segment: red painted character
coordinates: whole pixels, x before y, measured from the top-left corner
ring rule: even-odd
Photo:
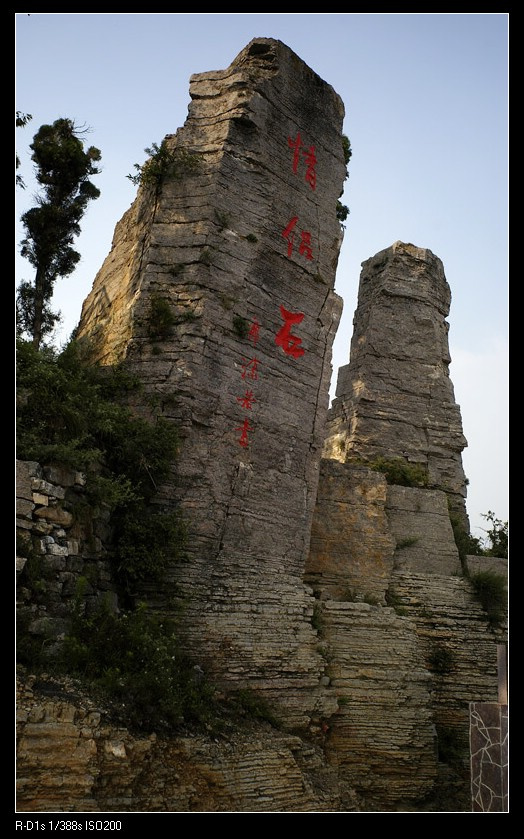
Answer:
[[[294,141],[288,136],[288,146],[294,151],[293,158],[293,171],[296,175],[297,172],[300,153],[300,148],[302,145],[300,134],[298,132],[297,137]]]
[[[242,426],[236,428],[235,431],[242,431],[241,436],[238,442],[243,447],[248,447],[249,443],[248,438],[248,432],[253,431],[253,428],[249,424],[248,418],[245,418]]]
[[[243,359],[242,366],[243,366],[243,370],[241,375],[242,379],[249,378],[253,380],[258,380],[258,367],[259,361],[256,357],[249,360]]]
[[[258,320],[254,318],[248,335],[248,339],[252,342],[255,347],[259,339],[259,335],[260,327]]]
[[[287,242],[287,256],[291,258],[293,250],[295,235],[294,229],[298,221],[298,216],[294,216],[290,221],[286,228],[282,232],[282,236]],[[299,252],[301,255],[305,255],[308,260],[313,259],[311,240],[311,233],[307,231],[300,231],[301,242],[299,248]]]
[[[310,146],[308,151],[303,152],[306,162],[307,169],[306,170],[305,180],[309,183],[312,189],[315,190],[316,186],[316,173],[315,166],[316,168],[317,159],[315,155],[315,146]]]
[[[253,394],[253,390],[246,390],[243,397],[237,397],[237,401],[240,403],[243,408],[247,410],[251,410],[253,402],[256,401]]]
[[[275,338],[275,343],[282,348],[285,353],[295,358],[304,355],[305,351],[300,345],[303,341],[298,337],[291,334],[291,329],[292,325],[298,324],[304,319],[304,313],[296,313],[290,312],[281,305],[280,311],[284,324],[278,333]]]
[[[287,256],[291,257],[293,249],[293,245],[295,234],[293,230],[298,220],[298,216],[294,216],[291,220],[287,226],[282,233],[282,237],[288,241],[287,250]]]
[[[299,248],[299,253],[306,256],[306,259],[310,260],[314,259],[313,258],[311,243],[311,233],[303,231],[301,234],[301,242]]]

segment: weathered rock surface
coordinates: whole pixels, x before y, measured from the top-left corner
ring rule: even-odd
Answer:
[[[454,507],[466,523],[465,503],[466,486],[461,457],[466,442],[449,372],[448,324],[446,320],[450,308],[451,294],[442,263],[430,250],[398,242],[363,263],[349,363],[339,371],[336,395],[329,417],[324,456],[344,461],[355,456],[369,461],[379,457],[399,457],[428,468],[429,486],[445,490],[452,498]]]
[[[497,699],[497,645],[505,642],[507,628],[505,622],[491,627],[468,579],[463,576],[451,528],[445,492],[386,484],[385,476],[361,466],[324,459],[321,465],[318,500],[312,527],[311,548],[305,574],[317,597],[317,622],[328,663],[327,675],[338,702],[338,712],[329,719],[330,733],[325,747],[330,760],[338,766],[340,775],[373,809],[373,803],[395,809],[401,801],[407,808],[426,799],[423,809],[433,809],[441,793],[451,809],[470,809],[468,753],[469,702]],[[486,559],[491,568],[496,561],[504,575],[503,561]],[[454,768],[443,774],[441,768],[450,760]]]
[[[249,725],[226,736],[208,737],[188,732],[177,737],[140,736],[109,722],[106,713],[80,693],[77,685],[33,678],[20,680],[18,696],[18,787],[17,810],[21,812],[288,812],[357,810],[357,796],[339,783],[335,770],[327,764],[319,747],[305,742],[295,736],[274,731],[267,725]]]
[[[181,642],[219,690],[249,687],[269,701],[284,730],[253,723],[232,726],[224,736],[192,731],[166,737],[132,734],[72,682],[21,674],[18,702],[18,808],[20,812],[231,812],[317,812],[471,809],[468,740],[469,706],[497,700],[497,648],[506,639],[506,624],[491,625],[460,568],[446,498],[467,523],[461,452],[466,443],[448,372],[447,316],[451,297],[441,262],[429,251],[399,242],[364,263],[349,366],[341,369],[322,460],[333,337],[342,305],[333,288],[341,234],[335,210],[345,175],[341,130],[343,107],[336,93],[281,42],[255,38],[226,70],[192,76],[188,120],[164,145],[173,156],[171,174],[141,186],[136,201],[117,226],[111,250],[84,305],[78,335],[103,365],[123,361],[144,384],[135,410],[172,421],[180,432],[180,453],[169,480],[157,490],[156,504],[182,510],[188,529],[187,560],[170,564],[166,578],[137,592],[159,610],[171,611],[172,599],[182,601]],[[26,548],[18,560],[20,616],[30,638],[55,643],[67,629],[71,603],[82,577],[87,610],[109,595],[117,606],[103,541],[111,534],[108,520],[76,521],[75,501],[83,498],[84,476],[31,462],[18,465],[17,521]],[[389,486],[384,475],[364,466],[376,458],[400,458],[427,468],[429,488]]]
[[[155,399],[159,413],[176,423],[182,440],[173,481],[158,493],[161,504],[180,505],[188,524],[188,563],[171,568],[168,577],[185,599],[187,643],[209,673],[227,682],[255,683],[272,701],[285,704],[284,715],[301,724],[321,698],[318,688],[325,664],[316,651],[316,636],[311,624],[313,600],[302,579],[316,494],[331,371],[331,347],[342,304],[333,289],[342,231],[335,212],[345,177],[342,136],[343,105],[337,94],[281,42],[256,38],[226,70],[192,76],[187,124],[165,142],[181,160],[177,177],[165,178],[157,188],[143,185],[132,208],[117,226],[112,249],[83,307],[78,338],[90,337],[96,358],[106,364],[125,359]],[[161,609],[170,592],[164,583],[161,591],[147,591]],[[171,312],[160,330],[157,314]]]

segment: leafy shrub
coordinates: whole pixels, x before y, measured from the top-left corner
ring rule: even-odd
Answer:
[[[443,675],[452,671],[455,664],[455,655],[449,648],[444,645],[436,642],[433,646],[428,659],[429,666],[431,670],[440,675]]]
[[[179,179],[185,174],[196,172],[200,165],[200,159],[198,155],[185,149],[169,149],[165,140],[159,145],[153,142],[151,147],[144,150],[149,157],[144,164],[133,164],[137,174],[126,176],[135,186],[142,185],[154,185],[157,189],[166,178]]]
[[[470,580],[476,597],[487,614],[490,624],[495,626],[501,623],[505,617],[507,605],[507,595],[505,578],[501,575],[491,570],[484,570],[470,576]]]
[[[338,220],[342,223],[346,221],[348,214],[349,216],[350,211],[347,205],[343,205],[340,201],[337,201],[336,210],[336,216]]]
[[[491,523],[491,527],[486,531],[489,545],[483,552],[484,555],[508,559],[508,521],[504,522],[496,517],[492,511],[488,511],[488,513],[481,516]]]
[[[234,331],[239,337],[243,339],[247,337],[250,329],[250,325],[247,319],[236,314],[233,318],[233,327]]]
[[[38,352],[29,344],[21,341],[17,355],[19,408],[17,417],[18,457],[47,464],[60,463],[85,471],[87,478],[87,496],[91,506],[106,505],[112,512],[114,571],[123,591],[131,591],[139,580],[159,577],[170,558],[179,559],[183,553],[184,529],[179,516],[172,511],[152,510],[150,504],[160,482],[166,478],[177,452],[177,433],[175,427],[161,417],[153,423],[133,414],[125,403],[129,394],[138,387],[136,381],[119,368],[100,368],[88,363],[79,346],[73,342],[60,354],[45,350]]]
[[[428,487],[428,475],[426,467],[420,464],[412,464],[402,458],[390,458],[378,457],[371,461],[356,460],[356,462],[366,466],[374,471],[380,472],[384,474],[388,484],[398,485],[410,487]]]
[[[404,606],[401,597],[394,591],[389,588],[385,595],[385,601],[388,607],[392,607],[397,615],[401,616],[405,616],[409,614],[408,610]]]
[[[419,537],[408,537],[401,539],[397,542],[396,547],[398,550],[413,546],[419,541]]]
[[[157,295],[152,295],[150,301],[150,307],[148,319],[148,333],[151,340],[165,340],[169,335],[171,328],[175,325],[176,319],[168,300]]]
[[[229,705],[237,710],[242,715],[246,715],[253,719],[263,720],[269,722],[274,728],[278,728],[282,725],[272,710],[268,703],[263,697],[249,689],[243,688],[231,694],[228,698]]]
[[[73,617],[70,631],[64,642],[61,661],[68,673],[79,676],[111,701],[113,707],[119,709],[119,716],[129,725],[149,731],[173,728],[185,722],[203,722],[213,714],[214,692],[201,674],[181,651],[176,635],[174,622],[150,613],[142,603],[134,612],[124,612],[118,615],[104,607],[91,617],[86,617],[77,612]]]

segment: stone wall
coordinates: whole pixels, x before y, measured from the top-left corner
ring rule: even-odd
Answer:
[[[473,812],[508,812],[508,807],[508,706],[493,702],[477,702],[470,704],[471,787]]]
[[[17,461],[16,474],[17,515],[16,519],[17,539],[17,617],[20,631],[28,633],[30,637],[49,644],[67,629],[73,604],[77,598],[89,615],[103,603],[116,606],[116,598],[105,544],[110,536],[109,511],[102,506],[95,509],[89,503],[86,496],[84,475],[78,471],[58,466],[42,466],[35,462]]]

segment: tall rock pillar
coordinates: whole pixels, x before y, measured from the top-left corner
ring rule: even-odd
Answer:
[[[139,375],[146,393],[155,397],[158,413],[178,424],[181,444],[171,483],[159,489],[159,504],[180,506],[188,526],[188,562],[172,565],[163,587],[150,587],[150,597],[164,603],[172,582],[184,600],[182,631],[188,648],[217,680],[229,685],[251,686],[280,699],[291,722],[303,721],[319,701],[323,661],[317,651],[318,641],[312,622],[314,600],[302,580],[309,539],[328,405],[332,344],[342,306],[333,288],[342,233],[335,212],[346,174],[342,138],[343,104],[335,92],[279,40],[254,39],[227,69],[191,77],[189,114],[184,127],[164,140],[173,162],[154,182],[142,184],[135,202],[116,227],[112,248],[84,304],[78,336],[90,339],[96,359],[108,364],[122,360]]]
[[[460,410],[455,401],[453,386],[449,374],[448,315],[452,299],[442,263],[430,250],[397,242],[363,263],[350,354],[350,363],[339,370],[336,394],[328,419],[328,432],[324,452],[326,457],[344,461],[355,457],[370,462],[377,458],[401,458],[412,464],[419,464],[427,469],[429,486],[447,491],[453,509],[467,522],[465,508],[466,486],[461,454],[467,442],[463,434]]]

